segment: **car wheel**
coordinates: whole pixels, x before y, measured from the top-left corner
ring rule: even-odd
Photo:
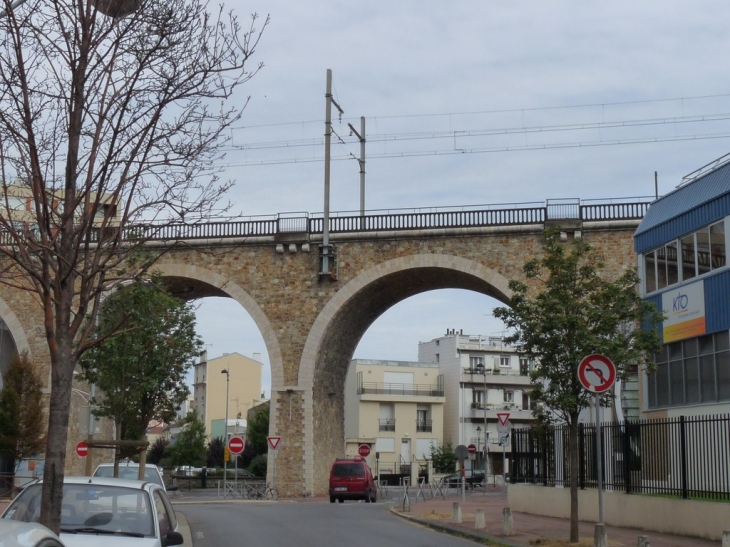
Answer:
[[[335,498],[334,496],[330,496],[330,503],[335,503]]]
[[[344,501],[344,499],[342,498],[338,498],[338,503],[343,503]]]
[[[366,503],[371,503],[371,495],[370,491],[366,491],[365,500]]]
[[[373,492],[373,495],[371,501],[372,503],[376,503],[377,501],[377,492]]]

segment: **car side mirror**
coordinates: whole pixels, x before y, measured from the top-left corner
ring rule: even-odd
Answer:
[[[168,531],[166,536],[163,540],[162,544],[164,547],[180,545],[184,544],[184,539],[181,533],[176,531]]]

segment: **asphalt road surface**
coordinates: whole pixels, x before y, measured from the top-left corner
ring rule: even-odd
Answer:
[[[197,504],[176,506],[176,512],[183,514],[189,523],[194,547],[213,547],[244,546],[267,547],[312,547],[331,546],[364,547],[460,547],[473,546],[473,542],[434,531],[390,514],[388,508],[390,504],[381,503],[371,504],[348,502],[343,504],[315,503],[294,503],[285,501],[276,503],[257,502],[230,504]]]

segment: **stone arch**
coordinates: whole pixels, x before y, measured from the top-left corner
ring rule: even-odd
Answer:
[[[25,351],[30,355],[31,355],[30,345],[24,329],[23,328],[17,316],[6,302],[0,297],[0,316],[7,326],[12,336],[18,353]]]
[[[325,491],[331,457],[341,456],[343,451],[344,425],[344,381],[349,362],[362,336],[370,325],[387,309],[411,296],[432,290],[451,288],[472,290],[495,298],[506,303],[509,299],[508,279],[498,272],[472,260],[450,255],[428,254],[407,256],[389,260],[362,272],[338,291],[321,311],[313,325],[306,341],[299,367],[298,387],[304,416],[303,433],[303,465],[304,481],[311,490],[318,492]]]
[[[229,278],[207,269],[195,265],[172,262],[160,262],[154,268],[167,280],[173,280],[173,292],[184,298],[198,298],[208,296],[223,296],[232,298],[237,302],[249,313],[262,334],[268,354],[271,369],[272,385],[282,384],[284,376],[282,354],[277,336],[267,316],[258,304],[244,289]],[[193,281],[193,288],[188,292],[180,288],[187,281]]]

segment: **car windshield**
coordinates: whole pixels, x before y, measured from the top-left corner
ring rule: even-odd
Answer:
[[[61,520],[61,531],[67,533],[103,533],[149,537],[154,537],[154,529],[149,497],[145,491],[139,489],[114,486],[104,486],[93,484],[64,484],[63,489]],[[42,489],[41,484],[35,484],[26,488],[10,505],[2,518],[26,522],[38,522],[40,518],[41,495]]]
[[[356,477],[361,478],[365,476],[364,467],[360,464],[346,464],[337,464],[334,466],[333,475],[336,477]]]
[[[127,466],[119,466],[119,478],[126,479],[138,480],[139,473],[139,469],[137,466],[133,467]],[[145,480],[148,482],[152,482],[161,486],[163,486],[159,473],[154,468],[146,467],[145,470]],[[94,476],[110,478],[114,476],[114,470],[113,466],[100,466],[95,471]]]

